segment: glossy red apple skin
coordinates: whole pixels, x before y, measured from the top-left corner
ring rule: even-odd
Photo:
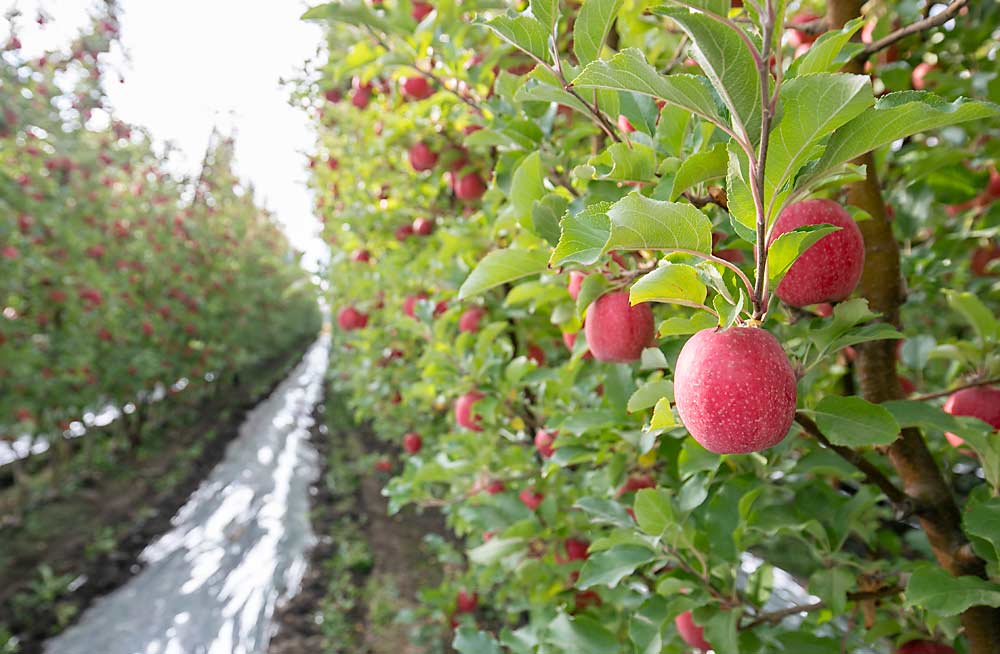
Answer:
[[[421,141],[411,146],[407,153],[409,162],[414,171],[419,172],[430,170],[437,164],[438,156],[427,144]]]
[[[805,31],[797,29],[792,29],[788,39],[790,45],[797,48],[801,46],[811,44],[817,40],[820,35],[819,33],[809,33]],[[820,18],[812,13],[801,13],[791,18],[790,22],[794,25],[802,25],[813,21]]]
[[[415,312],[417,301],[429,298],[426,293],[421,292],[414,295],[409,295],[404,299],[403,308],[403,313],[409,317],[415,319],[416,316]]]
[[[706,651],[711,649],[711,645],[705,640],[703,627],[697,625],[694,621],[691,611],[687,611],[675,617],[675,625],[681,638],[690,646],[701,650]]]
[[[779,284],[775,292],[787,305],[798,307],[821,303],[841,301],[849,296],[857,286],[864,266],[865,248],[861,231],[846,210],[837,203],[827,199],[812,199],[793,204],[785,208],[773,226],[770,243],[782,234],[804,225],[829,224],[842,229],[823,237],[801,255],[791,267]]]
[[[944,644],[925,640],[914,640],[906,643],[899,647],[896,654],[957,654],[957,651],[953,648]]]
[[[564,547],[569,561],[579,561],[586,560],[589,556],[588,551],[590,544],[587,540],[573,538],[567,538],[564,542]]]
[[[631,362],[639,359],[643,349],[653,343],[655,335],[655,328],[652,310],[648,302],[630,306],[628,291],[618,291],[603,295],[593,303],[588,310],[584,329],[589,350],[596,360],[610,362]]]
[[[518,496],[520,500],[529,510],[533,511],[537,509],[544,499],[544,495],[535,491],[533,487],[528,487],[521,491]]]
[[[616,492],[616,497],[620,497],[628,493],[637,491],[643,489],[652,488],[656,488],[656,480],[651,474],[637,474],[635,475],[630,475],[622,485]]]
[[[409,432],[403,436],[403,446],[405,451],[410,454],[416,454],[422,449],[422,439],[420,435],[414,432]]]
[[[583,282],[587,276],[587,274],[579,271],[571,271],[569,275],[568,290],[570,296],[574,301],[578,298]]]
[[[346,331],[350,331],[363,328],[367,326],[368,316],[352,307],[344,307],[338,313],[337,319],[339,327]]]
[[[540,429],[536,433],[534,440],[535,447],[542,458],[549,459],[554,453],[553,443],[556,437],[557,432]]]
[[[926,79],[927,75],[935,69],[934,65],[926,62],[921,62],[914,67],[911,74],[911,84],[914,90],[925,90],[928,85]]]
[[[365,249],[360,249],[353,251],[351,257],[352,261],[357,262],[369,262],[371,257],[369,251]]]
[[[403,96],[409,99],[422,100],[431,96],[434,92],[432,87],[425,77],[407,77],[402,80],[401,85]]]
[[[418,22],[420,22],[434,10],[433,4],[429,2],[418,0],[413,0],[411,14],[412,18]]]
[[[434,229],[434,223],[430,218],[421,217],[414,220],[412,227],[414,234],[421,236],[427,236],[433,233]]]
[[[471,613],[476,610],[478,603],[478,595],[475,593],[470,593],[464,589],[459,591],[456,597],[456,613]]]
[[[486,313],[485,310],[479,307],[471,307],[463,312],[459,320],[458,328],[460,332],[474,333],[478,332],[480,321]]]
[[[960,390],[950,395],[944,405],[943,410],[950,415],[975,417],[989,424],[995,429],[1000,429],[1000,389],[988,386],[980,386]],[[953,446],[957,447],[963,444],[964,440],[955,434],[949,432],[944,435]]]
[[[747,453],[766,449],[780,443],[787,434],[794,418],[797,398],[795,374],[787,356],[774,336],[762,328],[750,327],[732,327],[726,330],[705,329],[692,336],[682,348],[675,369],[674,385],[676,406],[683,422],[691,435],[708,450],[718,454]]]
[[[486,396],[482,393],[474,390],[461,395],[456,401],[454,407],[455,420],[459,426],[474,432],[482,432],[481,419],[479,415],[473,415],[472,410],[472,405]]]
[[[487,188],[485,184],[477,172],[469,172],[459,176],[456,174],[454,184],[454,192],[456,197],[460,200],[468,202],[474,201],[480,199],[484,194]]]

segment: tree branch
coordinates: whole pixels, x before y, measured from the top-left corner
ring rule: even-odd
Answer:
[[[872,55],[886,48],[911,35],[940,26],[955,17],[968,2],[968,0],[953,0],[943,11],[901,28],[878,40],[868,45],[857,55],[856,60],[863,62]],[[931,7],[934,3],[928,2],[927,7]]]
[[[909,399],[918,401],[925,401],[947,396],[965,389],[997,384],[1000,383],[1000,377],[993,377],[995,378],[984,379],[974,382],[962,385],[948,390],[934,392],[929,394],[919,395]]]
[[[793,606],[776,611],[758,615],[750,622],[744,625],[740,625],[737,629],[742,630],[751,629],[765,623],[776,623],[789,616],[819,610],[828,606],[823,600],[808,604]],[[878,599],[898,595],[905,589],[901,586],[893,586],[871,591],[861,591],[848,593],[846,598],[850,601],[860,601]]]

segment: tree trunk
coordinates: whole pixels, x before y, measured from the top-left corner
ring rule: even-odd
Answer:
[[[961,526],[961,516],[951,491],[918,429],[906,429],[888,449],[889,458],[903,482],[905,492],[914,499],[919,508],[918,516],[939,564],[952,575],[986,577],[985,562],[973,554]],[[871,309],[882,314],[884,320],[900,326],[900,308],[905,296],[900,270],[900,254],[886,212],[873,156],[868,153],[855,162],[866,166],[866,180],[847,185],[847,202],[867,211],[873,218],[859,223],[865,242],[865,265],[859,288],[860,295],[868,299]],[[896,341],[876,341],[859,345],[855,362],[861,396],[872,402],[901,399],[903,395],[896,368]],[[1000,609],[973,606],[961,615],[971,654],[1000,654]],[[830,29],[839,29],[849,20],[860,15],[862,3],[857,0],[828,0],[827,19]],[[861,65],[851,62],[846,72],[863,73]]]

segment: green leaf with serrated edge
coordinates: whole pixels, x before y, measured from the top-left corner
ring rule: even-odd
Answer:
[[[989,308],[978,298],[971,293],[946,290],[945,294],[951,308],[963,316],[975,330],[981,340],[985,343],[997,340],[1000,335],[1000,323]]]
[[[598,58],[608,34],[623,4],[623,0],[584,0],[582,7],[578,11],[573,31],[573,43],[574,53],[582,66]]]
[[[623,143],[614,143],[603,152],[589,159],[588,164],[594,168],[597,177],[601,179],[625,181],[644,181],[652,178],[656,171],[656,160],[653,148],[634,141],[631,145]]]
[[[704,631],[706,639],[709,639],[718,652],[724,652],[734,654],[740,654],[740,650],[737,626],[740,620],[739,611],[717,611],[704,622]]]
[[[521,538],[493,538],[485,543],[468,551],[467,555],[470,561],[483,565],[489,565],[525,549],[526,545],[525,540]]]
[[[659,325],[658,334],[660,338],[681,335],[693,334],[704,329],[711,328],[717,326],[718,322],[717,318],[713,315],[706,312],[698,312],[689,317],[674,317],[666,319]]]
[[[532,16],[508,12],[507,15],[495,17],[484,24],[497,34],[500,38],[537,59],[544,62],[548,62],[548,31],[538,19]]]
[[[610,283],[604,275],[600,274],[589,274],[582,282],[576,302],[577,315],[582,316],[591,303],[597,299],[607,291],[610,287]]]
[[[662,100],[668,104],[684,109],[720,126],[728,126],[720,114],[710,89],[697,77],[690,75],[662,75],[648,63],[640,50],[627,47],[609,60],[597,60],[588,64],[572,83],[573,87],[605,89],[638,93]]]
[[[575,654],[604,654],[617,651],[617,637],[594,619],[583,615],[571,617],[561,612],[548,626],[547,635],[548,641],[557,645],[558,649]]]
[[[568,106],[580,113],[587,116],[591,115],[589,108],[580,99],[564,90],[560,85],[556,87],[557,82],[550,82],[546,79],[550,77],[545,69],[539,66],[530,75],[521,87],[514,93],[514,100],[518,102],[526,102],[530,101],[554,103]]]
[[[569,203],[567,199],[555,193],[550,193],[532,205],[532,221],[534,225],[534,231],[554,247],[558,244],[560,236],[559,221],[565,213]]]
[[[460,654],[502,654],[502,650],[499,643],[492,635],[467,625],[462,625],[456,630],[452,645],[453,649]]]
[[[965,532],[971,536],[981,539],[992,546],[993,550],[992,554],[994,559],[1000,561],[1000,498],[994,496],[974,505],[963,513],[963,525]]]
[[[630,304],[634,305],[644,302],[653,302],[672,303],[687,306],[697,307],[703,305],[707,295],[707,287],[701,280],[695,267],[684,264],[673,264],[667,263],[646,274],[633,284],[630,290]]]
[[[805,163],[816,156],[820,140],[862,113],[874,103],[869,76],[842,74],[816,74],[791,79],[781,86],[780,94],[783,110],[780,118],[771,135],[766,166],[764,199],[769,221],[774,219],[781,207],[773,200],[775,195],[790,183]]]
[[[820,430],[833,444],[851,447],[858,447],[891,444],[899,437],[900,427],[890,411],[884,407],[855,396],[827,396],[820,401],[813,412],[817,424]]]
[[[629,516],[624,507],[620,503],[605,499],[593,497],[583,497],[574,503],[573,508],[582,510],[590,516],[593,523],[600,524],[608,524],[619,527],[634,527],[635,523]]]
[[[581,570],[577,586],[580,590],[599,585],[604,585],[610,588],[617,586],[624,578],[631,574],[640,566],[656,559],[656,554],[649,548],[637,545],[626,544],[614,546],[607,550],[593,554],[589,557]]]
[[[858,50],[864,47],[860,44],[850,44],[851,37],[864,25],[864,19],[859,17],[848,22],[841,30],[829,31],[821,35],[812,45],[804,56],[796,58],[791,64],[787,73],[788,77],[818,73],[831,73],[836,72],[842,68],[845,57],[841,57],[842,53],[852,57]],[[845,47],[849,48],[849,52],[844,52]]]
[[[736,133],[746,133],[753,144],[759,140],[761,124],[761,82],[751,49],[736,29],[705,15],[670,6],[653,8],[652,13],[666,16],[675,22],[692,40],[692,54],[730,111]]]
[[[718,326],[722,329],[727,329],[735,323],[743,309],[744,303],[744,295],[742,290],[734,303],[729,302],[726,298],[721,295],[716,295],[713,300],[713,304],[715,309],[718,314]]]
[[[826,172],[861,155],[897,140],[917,133],[963,122],[998,116],[1000,109],[997,105],[962,98],[950,103],[932,94],[919,91],[903,91],[882,96],[872,109],[868,110],[836,130],[830,138],[823,155],[802,185],[807,186]]]
[[[552,253],[550,262],[554,266],[561,266],[572,262],[588,265],[595,263],[606,251],[611,237],[611,221],[607,214],[611,203],[596,203],[574,215],[567,215],[560,222],[561,235],[557,246]]]
[[[676,173],[673,182],[670,195],[670,200],[676,200],[683,192],[696,185],[710,180],[726,177],[728,166],[728,154],[725,143],[716,143],[712,148],[693,154],[685,159]]]
[[[659,400],[672,398],[673,394],[673,383],[668,380],[659,379],[647,382],[641,386],[632,394],[627,403],[627,411],[631,413],[647,409],[656,405]]]
[[[533,15],[550,33],[554,27],[559,16],[559,0],[530,0],[529,6]]]
[[[711,253],[711,222],[705,214],[688,204],[660,201],[645,197],[637,192],[632,192],[612,205],[606,212],[613,225],[607,250],[687,250],[705,253]]]
[[[374,12],[364,0],[345,0],[341,2],[331,2],[311,8],[302,15],[302,20],[322,20],[343,23],[363,27],[368,26],[382,32],[391,32],[391,25],[378,14]]]
[[[670,400],[667,398],[662,398],[656,404],[650,423],[650,430],[663,429],[667,429],[678,426],[670,405]]]
[[[772,242],[768,249],[768,281],[775,289],[797,258],[823,237],[842,228],[826,224],[803,226],[782,234]]]
[[[516,169],[512,178],[508,195],[510,202],[520,220],[529,223],[524,226],[534,232],[534,227],[530,222],[534,202],[545,195],[544,178],[544,172],[542,168],[540,153],[536,151],[528,155]]]
[[[458,295],[459,300],[466,299],[503,284],[525,277],[539,274],[547,269],[548,253],[542,250],[503,249],[490,252],[483,258],[461,286]]]
[[[905,591],[905,604],[909,607],[920,607],[935,615],[942,616],[958,615],[973,606],[983,606],[1000,607],[1000,585],[972,576],[953,576],[938,566],[924,565],[915,570],[910,578]]]
[[[634,501],[633,509],[638,525],[643,532],[650,535],[660,537],[672,525],[676,522],[672,506],[672,501],[668,490],[661,488],[648,488],[637,491]]]
[[[736,144],[731,142],[728,147],[727,190],[727,201],[732,223],[736,229],[737,235],[751,243],[756,242],[756,208],[748,181],[749,177],[748,170],[749,162],[744,152]]]

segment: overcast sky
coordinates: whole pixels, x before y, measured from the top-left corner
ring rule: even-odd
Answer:
[[[121,34],[127,59],[113,58],[125,81],[119,84],[111,74],[106,87],[112,104],[121,119],[148,127],[159,142],[170,141],[181,150],[170,166],[178,172],[193,172],[201,162],[213,125],[235,132],[238,173],[255,185],[258,197],[277,214],[293,242],[314,257],[321,256],[323,246],[315,237],[320,227],[312,216],[312,202],[305,186],[306,174],[304,153],[312,148],[314,139],[304,113],[288,105],[287,91],[279,85],[279,79],[297,75],[305,60],[314,55],[323,35],[318,27],[298,21],[308,3],[298,0],[119,0],[123,9]],[[24,11],[20,34],[25,50],[30,53],[65,44],[83,23],[94,0],[0,0],[0,11],[16,7]],[[39,31],[34,20],[40,5],[52,19],[50,24]],[[0,39],[6,40],[9,25],[0,16]]]

